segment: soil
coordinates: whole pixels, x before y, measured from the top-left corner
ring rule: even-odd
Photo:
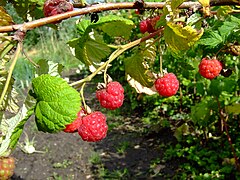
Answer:
[[[106,138],[99,142],[93,143],[84,142],[77,133],[70,134],[62,132],[55,134],[44,133],[37,130],[33,116],[26,124],[24,130],[19,142],[23,144],[27,135],[30,141],[34,138],[34,146],[37,151],[33,153],[26,153],[18,145],[13,154],[16,160],[16,166],[12,180],[41,180],[45,179],[49,180],[56,179],[78,180],[97,179],[164,179],[164,177],[171,177],[177,167],[177,163],[175,162],[164,164],[157,163],[152,167],[154,161],[163,159],[164,144],[175,141],[170,129],[162,129],[156,133],[156,132],[149,130],[146,133],[138,116],[128,117],[117,116],[119,117],[109,117],[108,122],[110,124],[108,134]],[[88,95],[87,102],[89,106],[96,104],[92,99],[93,95]],[[158,175],[163,174],[162,178]],[[95,110],[99,108],[95,106]]]

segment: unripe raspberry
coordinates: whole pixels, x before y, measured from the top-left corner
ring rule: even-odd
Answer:
[[[47,17],[52,16],[57,14],[61,14],[65,12],[72,11],[73,9],[73,5],[69,2],[66,0],[46,0],[44,4],[43,10],[44,12],[44,16]]]
[[[122,106],[124,98],[124,90],[122,86],[119,82],[113,81],[115,82],[112,82],[108,83],[106,88],[104,89],[97,90],[96,95],[96,96],[100,103],[102,107],[112,110],[113,110]]]
[[[161,96],[168,97],[175,95],[177,93],[179,86],[179,82],[175,75],[172,73],[168,73],[163,76],[164,77],[158,78],[155,82],[155,87],[158,92]]]
[[[13,157],[0,157],[0,180],[6,180],[11,179],[9,178],[13,175],[15,167],[15,161]]]
[[[221,62],[215,59],[211,59],[203,58],[200,64],[199,65],[199,73],[204,77],[208,79],[213,79],[220,74],[221,70],[222,70],[222,66]]]
[[[93,142],[99,141],[106,137],[108,128],[106,121],[106,116],[100,112],[98,111],[94,112],[92,112],[92,113],[82,118],[82,124],[78,129],[78,133],[82,138],[84,141]]]

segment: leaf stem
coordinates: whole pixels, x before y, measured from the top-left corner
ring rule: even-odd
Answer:
[[[157,35],[161,34],[161,33],[163,30],[163,28],[162,28],[151,34],[142,38],[136,40],[127,44],[121,46],[110,55],[108,60],[94,72],[85,78],[75,82],[71,83],[70,86],[73,86],[80,85],[85,82],[90,81],[91,81],[93,77],[94,77],[101,71],[108,66],[108,64],[112,62],[114,60],[124,52],[129,49],[135,46],[148,39],[155,37]]]
[[[14,68],[16,64],[18,58],[20,54],[22,47],[22,42],[20,42],[17,44],[17,48],[13,58],[13,60],[10,66],[8,74],[4,87],[3,91],[0,98],[0,106],[2,105],[3,101],[9,87],[10,82]]]
[[[87,110],[87,107],[84,96],[84,88],[86,83],[83,83],[82,88],[81,86],[80,94],[82,99],[83,105],[85,110]]]

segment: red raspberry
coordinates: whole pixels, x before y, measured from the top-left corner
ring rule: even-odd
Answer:
[[[113,110],[122,106],[124,98],[124,90],[122,86],[119,82],[113,81],[115,82],[112,82],[108,83],[106,89],[101,89],[96,92],[96,96],[97,98],[100,102],[101,106],[108,109]]]
[[[13,157],[1,157],[0,160],[0,178],[1,180],[5,180],[10,179],[11,176],[13,175],[15,167],[15,161]]]
[[[140,32],[143,34],[148,31],[148,25],[147,20],[142,20],[144,21],[141,21],[139,25],[140,29]]]
[[[215,59],[211,59],[203,58],[200,64],[199,65],[199,73],[204,77],[208,79],[213,79],[220,74],[221,70],[222,70],[222,66],[221,62]]]
[[[86,114],[86,112],[83,108],[78,112],[77,117],[71,124],[66,125],[66,129],[65,127],[64,132],[68,133],[72,133],[77,132],[78,129],[82,123],[82,119]]]
[[[168,73],[163,76],[164,77],[158,78],[155,82],[155,87],[158,92],[161,96],[169,97],[175,95],[177,93],[179,86],[179,82],[175,75],[172,73]]]
[[[44,16],[47,17],[52,16],[57,14],[61,14],[65,12],[72,11],[73,9],[73,5],[69,2],[66,0],[46,0],[44,4],[43,10],[44,12]]]
[[[152,33],[156,31],[155,27],[157,22],[160,18],[160,16],[154,16],[156,17],[146,19],[146,20],[141,21],[139,27],[140,27],[140,31],[143,35],[145,32]]]
[[[92,112],[92,113],[82,118],[82,124],[78,129],[78,133],[82,138],[84,141],[93,142],[99,141],[106,137],[107,132],[108,128],[106,121],[106,116],[100,112],[98,111],[94,112]]]

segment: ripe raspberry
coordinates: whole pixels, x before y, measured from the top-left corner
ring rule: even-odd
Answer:
[[[155,82],[155,87],[158,92],[161,96],[169,97],[175,95],[177,93],[179,86],[179,82],[175,75],[172,73],[168,73],[163,76],[164,77],[158,78]]]
[[[215,59],[211,59],[203,58],[200,64],[199,65],[199,73],[204,77],[208,79],[213,79],[220,74],[221,70],[222,70],[222,66],[221,62]]]
[[[15,161],[13,157],[0,157],[0,179],[2,180],[6,180],[8,179],[13,175],[15,167]]]
[[[74,10],[73,9],[73,5],[69,2],[66,0],[46,0],[44,4],[43,10],[44,12],[44,16],[47,17],[66,12]]]
[[[92,112],[92,113],[82,118],[82,124],[78,129],[78,133],[82,138],[84,141],[93,142],[99,141],[106,137],[107,132],[108,128],[106,121],[106,116],[100,112],[98,111],[94,112]]]
[[[96,96],[97,98],[100,102],[101,106],[108,109],[113,110],[122,106],[124,98],[124,90],[122,86],[119,82],[113,81],[115,82],[112,82],[108,83],[106,89],[101,89],[96,92]]]
[[[78,129],[82,123],[82,119],[86,114],[85,110],[83,108],[78,112],[77,117],[71,124],[66,125],[66,129],[65,127],[64,132],[68,133],[72,133],[77,132]]]
[[[155,28],[157,22],[160,18],[160,16],[154,16],[156,17],[146,19],[146,20],[141,21],[139,27],[140,27],[140,31],[143,35],[145,32],[152,33],[157,30]]]

